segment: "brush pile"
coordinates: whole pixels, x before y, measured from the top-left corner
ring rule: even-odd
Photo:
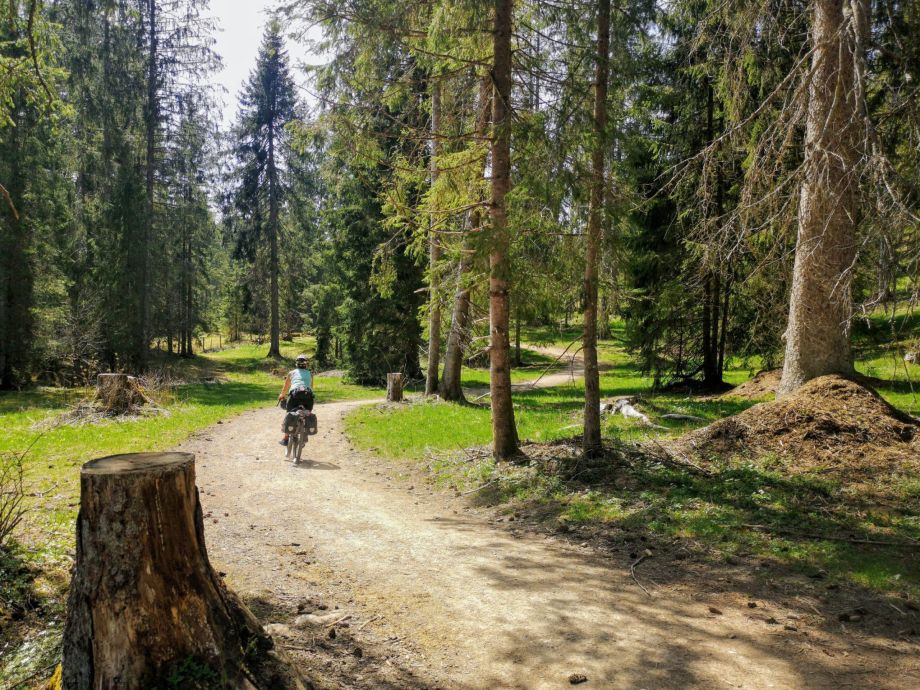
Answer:
[[[158,406],[149,394],[149,387],[144,385],[135,377],[124,374],[106,373],[98,375],[94,398],[79,402],[62,414],[45,419],[32,426],[35,431],[43,431],[61,426],[83,426],[89,424],[97,424],[111,419],[125,421],[134,419],[168,414],[167,410]],[[151,379],[151,383],[155,388],[158,382]]]

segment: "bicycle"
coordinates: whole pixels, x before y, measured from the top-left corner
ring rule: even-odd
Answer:
[[[285,419],[285,430],[289,435],[289,440],[286,449],[286,459],[293,459],[293,464],[299,464],[302,458],[303,447],[307,444],[310,435],[317,434],[317,422],[315,414],[300,405],[294,410],[289,412]]]

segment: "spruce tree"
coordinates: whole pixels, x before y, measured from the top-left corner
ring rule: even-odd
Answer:
[[[281,220],[290,185],[287,178],[290,138],[286,128],[296,117],[297,102],[279,21],[273,20],[266,29],[254,69],[241,95],[240,111],[235,135],[239,141],[236,153],[239,165],[240,179],[236,194],[236,206],[246,219],[240,239],[250,258],[254,258],[256,248],[267,242],[268,252],[270,357],[280,358],[280,314],[279,289]]]

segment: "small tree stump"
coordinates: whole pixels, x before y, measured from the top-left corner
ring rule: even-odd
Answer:
[[[195,484],[194,455],[186,453],[148,453],[105,457],[85,464],[81,472],[81,505],[77,523],[76,567],[70,591],[63,649],[63,689],[68,690],[135,690],[168,686],[167,678],[195,670],[179,687],[302,690],[313,687],[304,682],[239,598],[227,589],[209,563],[204,540],[202,513]]]
[[[143,392],[136,378],[122,373],[102,373],[97,376],[96,400],[107,413],[119,415],[128,413],[132,410],[151,402]]]
[[[403,399],[403,377],[402,373],[387,373],[387,402],[401,402]]]

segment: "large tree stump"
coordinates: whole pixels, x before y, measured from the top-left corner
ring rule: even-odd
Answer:
[[[403,399],[403,377],[402,373],[387,373],[387,402],[401,402]]]
[[[81,472],[81,505],[77,523],[76,565],[69,597],[63,649],[63,689],[68,690],[134,690],[166,687],[169,676],[180,677],[179,687],[303,690],[312,686],[304,682],[238,597],[226,588],[209,563],[204,540],[202,514],[195,482],[194,455],[186,453],[148,453],[106,457],[85,464]]]
[[[152,401],[144,393],[135,377],[120,373],[102,373],[97,376],[96,400],[107,413],[118,415],[125,414]]]

